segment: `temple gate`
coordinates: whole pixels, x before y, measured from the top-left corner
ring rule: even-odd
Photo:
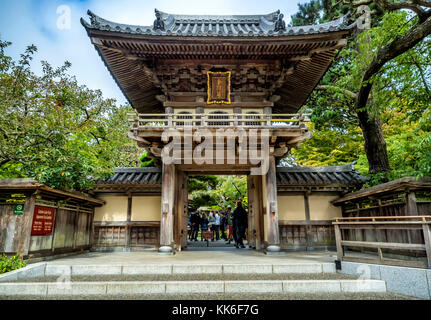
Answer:
[[[248,175],[249,217],[252,233],[251,242],[254,247],[273,253],[280,251],[279,215],[277,189],[277,163],[288,154],[290,149],[312,136],[306,124],[307,115],[297,113],[331,64],[339,49],[346,45],[346,38],[352,28],[345,17],[321,25],[287,28],[280,11],[265,15],[229,16],[200,16],[167,14],[156,10],[156,22],[150,27],[119,24],[105,20],[88,11],[92,23],[81,20],[93,44],[122,91],[137,112],[130,116],[131,128],[129,137],[145,148],[161,169],[160,252],[171,253],[186,245],[187,179],[188,175],[231,174]]]

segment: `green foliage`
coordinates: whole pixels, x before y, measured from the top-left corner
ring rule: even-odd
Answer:
[[[392,170],[388,172],[369,176],[367,158],[363,147],[364,143],[355,108],[355,98],[360,88],[363,75],[367,67],[377,54],[378,50],[400,35],[405,34],[415,22],[410,13],[403,11],[396,11],[384,15],[371,29],[363,32],[351,40],[348,46],[341,50],[335,62],[304,106],[303,111],[312,113],[311,121],[312,139],[292,150],[292,155],[299,164],[311,166],[337,165],[357,161],[356,167],[363,175],[371,177],[369,186],[406,176],[431,176],[430,112],[431,108],[431,37],[426,38],[413,48],[387,63],[373,79],[373,87],[367,108],[371,116],[380,117],[383,125],[383,133],[386,141],[389,160]]]
[[[148,156],[148,152],[146,151],[140,156],[139,161],[141,162],[140,167],[154,167],[154,164],[155,162],[153,158],[149,158]]]
[[[18,255],[13,256],[8,258],[4,253],[0,257],[0,274],[6,273],[15,270],[19,269],[26,266],[26,262],[21,259],[20,259]]]
[[[137,166],[139,151],[135,143],[125,136],[128,130],[127,113],[133,110],[128,106],[116,106],[114,99],[103,99],[101,91],[89,89],[78,84],[75,78],[67,73],[70,63],[66,62],[62,67],[54,68],[48,62],[42,61],[43,73],[39,76],[30,71],[30,63],[37,48],[30,45],[17,62],[6,56],[4,50],[10,43],[0,41],[0,178],[30,177],[55,188],[84,191],[90,188],[96,179],[101,179],[111,174],[116,166]]]
[[[229,205],[234,208],[237,200],[243,200],[246,206],[247,202],[247,178],[242,176],[193,176],[189,178],[189,194],[193,197],[189,202],[194,208],[205,207],[210,207],[215,210],[227,207]]]

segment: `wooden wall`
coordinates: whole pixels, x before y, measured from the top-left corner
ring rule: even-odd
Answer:
[[[63,253],[76,252],[89,249],[91,239],[92,225],[94,209],[89,206],[81,206],[77,203],[60,203],[52,199],[48,200],[42,198],[40,199],[35,199],[33,205],[29,205],[27,199],[25,207],[29,212],[26,211],[24,215],[14,215],[14,208],[15,204],[0,203],[0,251],[9,255],[20,253],[27,258],[49,256]],[[53,231],[51,235],[41,236],[31,235],[31,226],[33,218],[34,205],[55,209]],[[34,196],[27,196],[28,199]]]
[[[334,229],[332,225],[332,219],[336,217],[342,217],[342,212],[341,208],[333,206],[330,201],[339,197],[339,193],[326,191],[320,192],[294,192],[284,191],[279,193],[278,197],[280,242],[283,249],[292,250],[306,250],[335,248],[335,236]]]
[[[157,247],[159,246],[160,236],[160,223],[151,224],[141,223],[129,226],[129,232],[127,232],[128,224],[105,225],[102,223],[95,223],[93,243],[92,250],[99,251],[129,250],[136,250]],[[127,234],[131,235],[128,238]]]
[[[414,191],[407,192],[401,191],[396,191],[382,195],[376,194],[371,192],[367,197],[356,199],[354,201],[342,203],[343,217],[361,217],[384,216],[409,216],[431,215],[431,200],[423,200],[417,201],[417,197],[422,197],[421,193],[416,194]],[[343,240],[350,241],[383,242],[414,244],[420,244],[424,243],[423,234],[421,230],[405,230],[392,228],[392,230],[342,230]],[[387,257],[415,256],[416,257],[425,255],[421,251],[381,249]],[[374,253],[375,250],[364,248],[360,248],[350,247],[349,250],[367,253]]]
[[[96,209],[94,228],[94,235],[92,241],[92,250],[99,251],[137,250],[158,247],[160,240],[161,197],[159,194],[142,194],[124,193],[119,192],[117,193],[99,193],[97,198],[106,201],[106,205]]]

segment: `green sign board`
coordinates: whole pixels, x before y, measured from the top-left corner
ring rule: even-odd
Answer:
[[[22,204],[17,204],[16,206],[15,204],[14,210],[14,214],[17,215],[23,215],[24,213],[24,205]]]

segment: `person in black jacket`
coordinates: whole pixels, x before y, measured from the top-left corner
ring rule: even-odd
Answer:
[[[242,247],[240,248],[245,248],[243,241],[245,238],[245,232],[247,228],[248,224],[248,218],[247,213],[243,207],[242,206],[242,201],[238,201],[235,209],[233,213],[233,226],[237,236],[236,239],[236,243],[235,245],[237,248]]]
[[[201,218],[198,210],[191,216],[192,232],[191,241],[197,241],[197,239],[201,222]]]

